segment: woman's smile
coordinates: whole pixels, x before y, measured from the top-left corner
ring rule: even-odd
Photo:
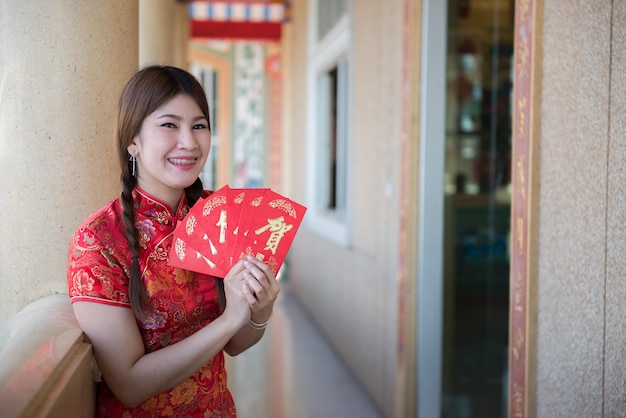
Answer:
[[[199,159],[195,157],[171,157],[173,158],[168,158],[168,162],[169,162],[176,167],[181,169],[184,170],[189,170],[193,168]]]

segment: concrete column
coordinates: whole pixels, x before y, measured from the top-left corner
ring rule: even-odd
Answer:
[[[119,94],[124,83],[138,67],[138,2],[125,0],[82,0],[30,1],[0,0],[0,184],[0,325],[30,302],[50,293],[67,293],[66,276],[67,253],[70,237],[84,218],[119,193],[119,170],[113,143],[114,122]]]
[[[187,4],[178,2],[174,0],[139,0],[139,62],[141,67],[152,64],[172,65],[187,69],[187,45],[189,37],[189,30]]]

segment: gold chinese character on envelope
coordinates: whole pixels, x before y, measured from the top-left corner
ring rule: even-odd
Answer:
[[[275,273],[280,269],[306,211],[305,207],[272,191],[268,190],[263,196],[256,211],[243,222],[241,222],[236,246],[237,250],[234,254],[234,262],[250,255],[268,264]]]

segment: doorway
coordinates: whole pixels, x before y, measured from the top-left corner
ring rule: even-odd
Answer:
[[[477,417],[494,418],[507,417],[509,295],[509,255],[511,180],[511,136],[514,18],[515,0],[450,0],[444,5],[435,0],[425,0],[424,7],[422,122],[421,175],[420,266],[418,312],[418,415],[451,418]],[[432,364],[429,379],[423,364]],[[433,383],[433,371],[441,377]],[[434,115],[439,109],[443,116]],[[426,387],[435,384],[436,389]]]

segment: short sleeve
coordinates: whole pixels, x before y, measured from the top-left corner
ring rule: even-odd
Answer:
[[[98,233],[94,232],[93,222],[86,222],[73,236],[69,247],[67,276],[69,297],[71,302],[82,301],[88,301],[126,307],[130,307],[128,292],[128,276],[125,266],[121,265],[120,256],[125,251],[120,251],[119,243],[122,242],[113,229],[106,229],[103,223],[98,224]]]

